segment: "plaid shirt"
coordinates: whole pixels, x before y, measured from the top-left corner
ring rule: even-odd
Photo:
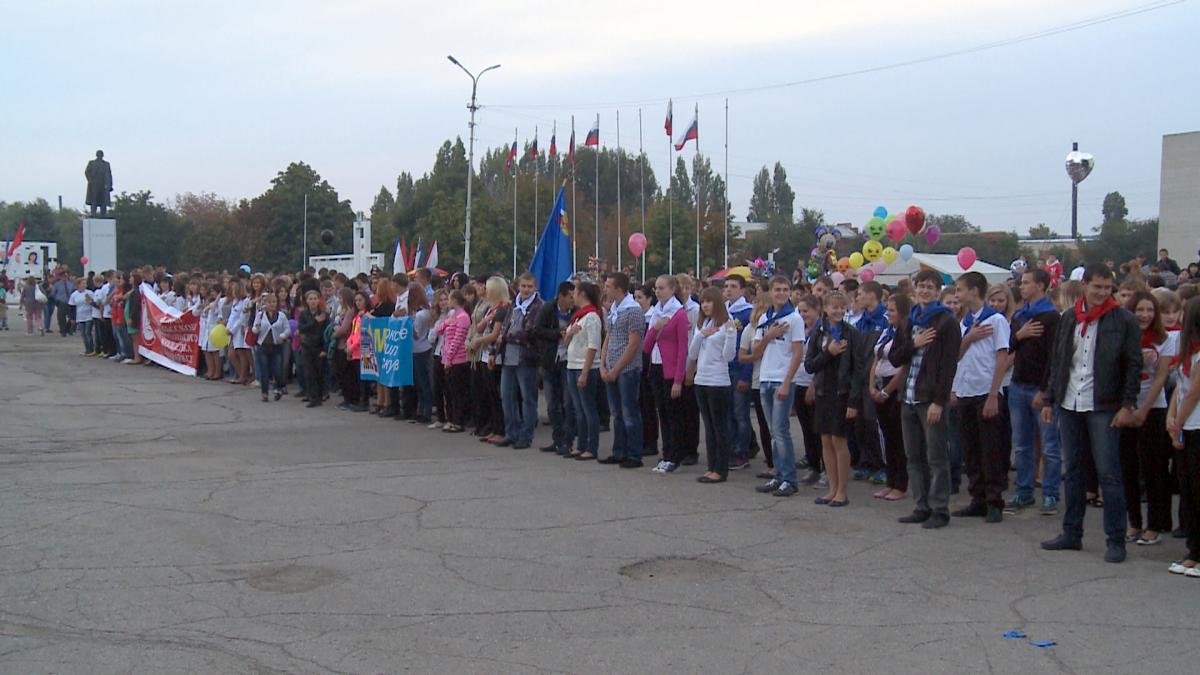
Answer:
[[[608,338],[608,349],[604,357],[604,366],[610,370],[618,361],[628,346],[631,334],[635,333],[644,336],[645,330],[645,319],[640,307],[622,309],[610,323]],[[621,374],[642,369],[642,360],[639,355],[635,355],[623,369]]]
[[[904,403],[912,405],[919,403],[917,400],[916,387],[917,379],[921,369],[925,349],[921,348],[916,350],[912,358],[906,378],[905,385]]]

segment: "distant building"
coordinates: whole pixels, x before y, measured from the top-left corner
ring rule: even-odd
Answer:
[[[1172,258],[1184,265],[1196,260],[1200,254],[1197,250],[1200,246],[1200,185],[1200,131],[1163,135],[1160,186],[1160,197],[1158,247],[1168,249]]]

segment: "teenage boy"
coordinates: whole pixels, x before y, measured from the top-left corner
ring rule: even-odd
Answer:
[[[750,420],[751,388],[753,364],[740,364],[736,355],[728,364],[729,376],[734,388],[733,395],[733,457],[729,468],[733,470],[749,467],[751,424]],[[734,354],[740,353],[742,328],[748,324],[753,307],[744,297],[745,278],[732,273],[724,281],[723,293],[729,318],[737,324],[737,349]]]
[[[874,400],[869,395],[865,380],[868,369],[864,369],[859,415],[854,419],[853,434],[859,452],[857,470],[852,474],[855,480],[871,479],[876,484],[885,484],[884,461]],[[858,289],[856,299],[857,318],[853,325],[863,338],[862,360],[869,365],[873,356],[872,351],[879,337],[888,327],[886,307],[882,302],[883,288],[878,282],[870,281],[862,284]]]
[[[1044,398],[1043,419],[1049,424],[1057,407],[1059,430],[1066,467],[1063,524],[1060,536],[1041,544],[1044,550],[1080,550],[1082,546],[1083,523],[1086,510],[1085,479],[1082,465],[1085,453],[1090,452],[1093,458],[1103,499],[1103,523],[1107,541],[1105,561],[1115,563],[1124,562],[1127,515],[1119,453],[1120,430],[1132,422],[1139,392],[1139,377],[1142,369],[1141,332],[1133,315],[1118,306],[1113,297],[1112,272],[1102,264],[1091,264],[1084,270],[1083,295],[1060,317],[1056,332],[1049,387]]]
[[[535,335],[538,314],[543,303],[536,290],[536,278],[528,272],[518,277],[518,294],[505,321],[500,340],[503,363],[501,374],[501,396],[506,438],[515,450],[530,448],[538,420],[538,391],[537,387],[538,351]]]
[[[601,464],[617,465],[627,469],[642,467],[642,423],[640,411],[641,342],[646,328],[643,310],[629,292],[630,281],[628,275],[615,271],[605,281],[606,296],[611,304],[608,313],[608,330],[602,345],[603,358],[600,367],[601,380],[605,383],[612,417],[613,446],[610,457],[600,460]]]
[[[759,493],[769,493],[779,497],[790,497],[797,492],[795,474],[796,470],[790,416],[795,394],[793,381],[804,356],[804,322],[789,300],[791,286],[787,277],[777,275],[770,280],[769,291],[772,305],[760,317],[754,332],[752,357],[760,362],[760,395],[761,403],[768,420],[772,438],[772,452],[776,473],[775,478],[755,488]]]
[[[1035,451],[1035,437],[1040,437],[1043,463],[1041,514],[1052,515],[1058,512],[1062,466],[1062,455],[1056,416],[1052,408],[1050,422],[1043,421],[1040,413],[1049,380],[1051,359],[1059,313],[1054,304],[1046,295],[1051,280],[1045,270],[1034,268],[1022,272],[1019,289],[1024,304],[1012,317],[1011,348],[1014,364],[1008,399],[1012,431],[1016,488],[1006,507],[1010,513],[1035,504],[1033,493],[1036,472]]]
[[[934,529],[946,526],[949,522],[950,479],[945,408],[948,404],[956,371],[961,334],[958,323],[950,309],[939,300],[942,281],[939,272],[922,269],[913,279],[917,304],[909,314],[910,331],[898,331],[889,359],[895,367],[908,366],[902,401],[902,428],[915,507],[913,513],[898,520],[903,523],[921,523],[923,528]]]
[[[556,452],[561,455],[569,454],[575,437],[574,408],[567,387],[575,384],[567,375],[566,348],[563,338],[571,319],[574,307],[574,284],[565,280],[558,285],[556,302],[545,302],[538,315],[535,333],[539,343],[540,363],[547,402],[547,412],[553,429],[552,444],[539,448],[543,452]]]
[[[985,517],[987,523],[1001,523],[1004,504],[1003,493],[1007,486],[1008,449],[1003,442],[1005,421],[1000,412],[1000,406],[1005,405],[1000,390],[1009,362],[1010,329],[1006,317],[993,309],[985,302],[988,286],[986,278],[980,272],[966,272],[956,281],[957,295],[964,312],[958,364],[952,389],[959,413],[959,431],[964,452],[970,504],[954,513],[954,517]]]

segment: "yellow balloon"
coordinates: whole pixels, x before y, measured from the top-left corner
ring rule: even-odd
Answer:
[[[873,240],[869,240],[864,243],[862,250],[863,257],[868,261],[873,262],[881,257],[883,252],[883,246],[879,241]]]
[[[897,250],[890,246],[883,249],[881,253],[882,260],[885,264],[890,265],[895,261],[898,256]]]
[[[850,267],[857,270],[864,264],[864,255],[858,252],[854,252],[848,258]]]
[[[224,324],[217,324],[210,332],[209,339],[212,346],[218,349],[225,348],[230,342],[230,335]]]

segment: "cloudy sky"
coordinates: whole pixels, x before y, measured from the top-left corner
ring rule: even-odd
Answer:
[[[1167,3],[1144,0],[905,0],[838,0],[653,3],[635,0],[578,3],[535,0],[422,2],[389,0],[211,2],[113,1],[8,3],[0,11],[0,84],[7,100],[0,110],[0,201],[63,197],[66,206],[83,206],[83,164],[101,147],[113,165],[117,190],[148,189],[161,198],[205,190],[233,199],[258,195],[289,161],[308,161],[360,210],[402,170],[423,173],[443,139],[465,133],[470,80],[444,58],[451,53],[471,69],[503,64],[481,81],[478,147],[510,143],[515,127],[524,142],[538,125],[543,150],[555,121],[564,148],[573,113],[579,140],[599,113],[604,145],[616,145],[615,116],[620,109],[622,146],[637,149],[640,108],[646,152],[661,175],[670,161],[662,124],[668,96],[674,99],[676,131],[682,132],[699,104],[701,149],[724,169],[724,100],[729,99],[728,163],[734,212],[746,216],[752,176],[763,164],[784,163],[800,205],[822,209],[834,221],[865,221],[875,206],[923,205],[929,212],[958,212],[987,229],[1024,231],[1041,221],[1061,232],[1069,230],[1069,185],[1062,162],[1072,140],[1097,156],[1097,169],[1081,187],[1081,224],[1095,224],[1105,192],[1121,190],[1135,218],[1157,215],[1162,134],[1199,129],[1195,36],[1200,34],[1200,2],[1186,1],[1065,32],[979,51],[973,48]],[[969,53],[852,76],[821,78],[962,51]]]

